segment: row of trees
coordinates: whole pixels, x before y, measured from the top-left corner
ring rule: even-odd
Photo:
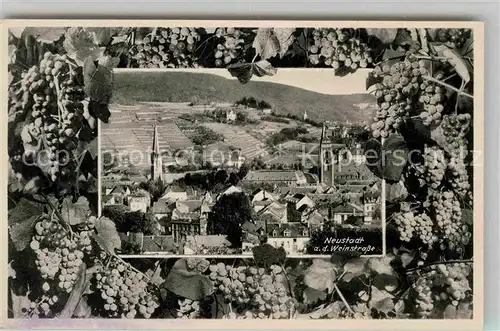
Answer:
[[[127,211],[125,206],[117,205],[104,207],[102,215],[110,219],[115,223],[117,231],[122,233],[133,232],[141,232],[145,235],[161,235],[159,223],[153,214],[140,211]]]
[[[241,99],[235,102],[235,106],[240,105],[242,105],[251,108],[260,109],[260,110],[264,109],[268,109],[273,108],[271,104],[264,100],[259,100],[253,97],[253,96],[251,97],[244,97]]]

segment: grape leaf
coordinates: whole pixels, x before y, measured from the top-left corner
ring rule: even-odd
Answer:
[[[393,295],[383,290],[379,290],[377,287],[373,286],[371,288],[371,299],[369,303],[370,308],[375,309],[386,314],[394,309]]]
[[[405,56],[405,52],[401,50],[394,50],[393,48],[389,47],[387,48],[386,48],[383,54],[382,59],[384,61],[399,59]]]
[[[91,27],[86,29],[91,32],[93,37],[94,44],[101,46],[104,46],[108,44],[111,40],[111,28],[107,27]]]
[[[17,251],[22,251],[30,244],[33,233],[33,229],[37,221],[40,219],[41,215],[37,215],[35,214],[13,224],[9,227],[9,231],[13,244]],[[9,219],[10,222],[10,216]]]
[[[116,249],[121,249],[121,240],[116,229],[114,222],[108,218],[104,217],[100,217],[95,223],[95,228],[97,232],[92,235],[101,248],[114,255]]]
[[[87,219],[90,213],[90,208],[89,203],[86,197],[80,196],[74,204],[71,197],[67,197],[63,200],[61,210],[61,214],[64,218],[66,222],[67,222],[71,225],[75,225],[80,224],[86,222]]]
[[[466,224],[472,225],[473,223],[473,210],[466,208],[467,209],[462,209],[462,221]]]
[[[18,295],[9,285],[9,289],[11,293],[11,301],[12,299],[11,307],[14,319],[15,318],[26,318],[25,312],[29,310],[30,309],[31,301],[29,298],[29,293],[25,294],[22,294]]]
[[[33,216],[38,217],[44,215],[44,204],[22,197],[19,201],[15,206],[8,211],[8,225],[11,226],[17,223],[20,223],[24,221],[28,218]]]
[[[367,258],[358,258],[360,259],[355,259],[347,262],[344,266],[344,271],[345,273],[342,279],[347,282],[350,282],[353,278],[358,277],[365,274],[367,270]]]
[[[306,286],[303,291],[303,302],[307,304],[313,304],[319,301],[325,300],[327,295],[326,291],[322,291]]]
[[[398,33],[398,29],[382,28],[375,28],[371,29],[366,29],[368,35],[374,36],[376,37],[385,44],[389,44],[393,42],[396,37]]]
[[[454,49],[452,49],[447,46],[443,44],[431,44],[431,48],[437,55],[437,56],[446,58],[447,62],[452,66],[460,77],[461,77],[466,85],[471,79],[471,75],[472,69],[467,63],[458,51]]]
[[[321,259],[314,259],[312,264],[305,272],[304,279],[304,283],[308,286],[317,290],[323,291],[326,290],[330,293],[333,289],[337,274],[337,268],[331,262]]]
[[[256,76],[261,77],[266,75],[268,76],[272,76],[276,74],[277,70],[277,69],[272,66],[267,60],[262,60],[252,64],[252,71]]]
[[[397,183],[391,184],[387,183],[387,189],[386,200],[390,202],[397,202],[405,200],[408,196],[408,192],[405,186],[404,182],[400,181]]]
[[[396,182],[400,180],[402,173],[407,162],[408,153],[409,153],[408,147],[405,141],[401,135],[393,134],[387,138],[383,144],[382,149],[382,160],[381,158],[383,173],[383,178],[391,182]]]
[[[10,27],[9,29],[9,33],[10,33],[17,38],[21,38],[25,29],[25,27]]]
[[[187,298],[193,300],[200,300],[212,294],[214,290],[213,283],[209,278],[195,271],[189,271],[185,259],[179,259],[174,265],[167,276],[166,281],[160,286],[164,288],[180,297]]]
[[[394,259],[394,256],[390,255],[387,255],[382,257],[374,258],[369,259],[367,266],[374,274],[380,274],[395,275],[394,269],[392,268],[391,263]]]
[[[266,60],[279,54],[281,58],[283,57],[293,42],[293,34],[296,28],[259,28],[256,33],[255,38],[252,45],[254,48],[257,54],[259,54],[262,60]]]
[[[65,35],[65,39],[63,43],[63,46],[67,53],[69,57],[73,59],[79,66],[83,66],[85,61],[90,58],[92,62],[99,59],[104,53],[106,49],[105,47],[100,47],[94,43],[94,39],[91,31],[88,31],[87,29],[79,27],[72,27],[67,29]]]
[[[111,113],[109,110],[108,105],[107,103],[102,103],[97,101],[91,100],[88,104],[88,109],[90,116],[100,119],[103,123],[108,123]]]
[[[239,63],[237,64],[229,65],[227,68],[231,75],[239,80],[240,83],[245,84],[249,82],[253,74],[252,64],[248,63]]]
[[[98,65],[102,66],[110,70],[111,70],[117,67],[120,61],[120,58],[118,57],[113,57],[109,55],[105,55],[107,56],[102,56],[98,61]]]
[[[63,27],[28,27],[23,30],[23,35],[27,35],[30,34],[37,38],[37,40],[47,43],[51,43],[60,39],[66,32],[67,28]]]
[[[277,264],[279,265],[284,263],[286,258],[286,253],[282,247],[276,248],[269,244],[265,243],[254,247],[253,246],[252,251],[255,262],[258,266],[264,267],[268,267],[273,264]]]
[[[96,101],[100,103],[108,104],[112,96],[113,82],[113,74],[111,70],[101,65],[96,66],[92,57],[87,57],[83,64],[84,84],[84,88],[86,95],[90,97],[91,101]]]

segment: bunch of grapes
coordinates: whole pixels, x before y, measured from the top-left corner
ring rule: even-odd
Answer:
[[[413,111],[413,98],[419,95],[421,85],[423,81],[422,75],[427,75],[428,71],[425,67],[425,61],[419,60],[415,55],[408,55],[404,61],[391,64],[385,63],[375,67],[371,75],[378,78],[382,78],[382,82],[377,84],[375,94],[377,98],[378,109],[373,123],[371,127],[374,138],[383,137],[387,137],[389,133],[398,129],[402,122],[402,118],[407,116]]]
[[[436,36],[435,40],[443,43],[451,48],[461,48],[467,40],[471,37],[472,31],[471,29],[458,29],[454,28],[450,29],[445,28],[436,29]]]
[[[188,68],[197,66],[196,49],[200,39],[200,35],[196,28],[182,27],[175,27],[171,28],[157,28],[154,32],[154,34],[150,34],[141,40],[137,40],[135,45],[131,48],[130,52],[140,68]]]
[[[235,267],[219,263],[209,267],[210,271],[210,277],[219,291],[224,294],[225,299],[233,303],[238,307],[244,307],[253,311],[253,318],[289,318],[295,306],[295,304],[286,287],[286,278],[281,267],[276,265],[271,266],[269,272],[262,268],[241,266]]]
[[[308,49],[310,53],[309,60],[313,65],[323,64],[337,69],[344,67],[354,70],[360,67],[365,69],[373,60],[371,50],[366,43],[360,40],[357,36],[357,30],[353,29],[338,29],[322,28],[312,30],[312,43]]]
[[[190,299],[179,299],[178,302],[179,307],[177,311],[177,316],[178,318],[187,319],[195,319],[199,317],[200,315],[200,302],[198,301],[194,301]]]
[[[60,297],[69,295],[78,278],[78,274],[81,266],[84,262],[85,257],[92,249],[91,233],[95,221],[95,217],[91,216],[82,228],[89,230],[78,232],[70,232],[66,229],[57,221],[46,218],[39,221],[35,224],[35,232],[30,243],[30,247],[36,255],[35,264],[40,273],[40,276],[43,280],[41,287],[43,294],[31,307],[30,314],[50,316],[51,312],[50,310]]]
[[[440,186],[445,174],[448,164],[448,160],[446,159],[444,151],[438,147],[434,146],[426,146],[424,149],[424,153],[423,155],[424,161],[423,165],[420,165],[416,167],[421,174],[424,178],[427,183],[431,188],[436,189]]]
[[[471,233],[467,225],[462,219],[462,214],[461,207],[456,195],[451,191],[434,191],[429,194],[428,199],[424,202],[423,206],[433,211],[438,231],[440,243],[440,248],[443,250],[447,248],[458,251],[461,251],[463,246],[467,244],[471,238]]]
[[[420,85],[420,89],[419,102],[424,109],[419,115],[425,125],[429,126],[432,125],[437,125],[441,122],[442,116],[444,109],[445,93],[445,89],[435,83],[428,80],[423,80]],[[435,75],[437,79],[442,79],[443,75],[439,73]]]
[[[95,275],[95,288],[104,302],[103,307],[105,315],[111,317],[134,318],[138,315],[149,319],[159,305],[157,296],[150,291],[149,292],[148,283],[143,274],[134,270],[127,264],[121,261],[112,259],[108,265],[100,272]]]
[[[425,244],[430,246],[438,240],[437,236],[434,233],[434,225],[432,220],[427,214],[423,213],[418,214],[411,211],[404,212],[395,214],[395,222],[398,228],[400,234],[400,238],[402,241],[409,242],[415,237],[417,237]]]
[[[48,169],[49,176],[53,182],[60,181],[70,181],[75,172],[71,170],[75,168],[73,153],[77,148],[79,139],[88,139],[88,135],[93,133],[86,120],[83,102],[85,98],[83,87],[79,85],[83,79],[81,77],[81,71],[77,71],[65,55],[56,55],[46,52],[38,67],[34,66],[22,75],[22,90],[28,93],[32,108],[31,113],[21,135],[24,143],[35,146],[42,151],[35,150],[38,154],[29,149],[25,151],[27,158],[36,158],[36,162],[44,162],[38,165]]]
[[[434,299],[432,289],[433,284],[432,280],[426,277],[419,277],[412,285],[414,305],[418,317],[425,317],[429,316],[434,308]]]
[[[448,147],[451,154],[462,154],[467,153],[464,147],[467,143],[466,136],[470,129],[471,125],[471,114],[451,114],[449,115],[445,115],[441,124],[442,134],[443,135]]]
[[[448,172],[450,176],[450,182],[452,186],[454,192],[463,198],[466,197],[469,192],[470,188],[469,177],[468,173],[467,168],[463,159],[458,155],[453,155],[450,160],[448,164]]]
[[[428,274],[432,280],[432,282],[434,289],[433,293],[438,293],[435,298],[436,301],[442,301],[451,303],[452,305],[457,306],[462,301],[466,299],[468,295],[472,293],[469,283],[469,278],[472,272],[471,266],[465,263],[455,263],[453,264],[440,264],[431,266],[431,270]]]
[[[214,35],[218,38],[218,42],[216,47],[215,56],[215,66],[220,67],[231,64],[236,61],[240,58],[243,51],[244,41],[242,38],[243,33],[241,30],[231,27],[227,28],[217,28]]]
[[[433,313],[433,309],[439,304],[439,306],[447,306],[451,304],[456,307],[461,302],[467,300],[472,291],[469,284],[469,278],[472,272],[472,268],[465,263],[455,263],[451,264],[439,264],[426,267],[421,274],[412,285],[413,292],[411,296],[415,303],[416,312],[419,317],[428,317]]]

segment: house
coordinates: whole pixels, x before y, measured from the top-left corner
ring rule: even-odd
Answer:
[[[167,190],[159,199],[159,200],[163,200],[171,202],[181,201],[188,200],[188,193],[187,191],[180,188],[174,188],[172,187]]]
[[[230,151],[226,161],[224,165],[226,168],[235,169],[239,170],[244,163],[246,159],[242,154],[240,150],[232,150],[234,151]]]
[[[303,121],[306,121],[308,119],[308,115],[306,111],[304,111],[303,116]]]
[[[152,212],[156,218],[158,220],[164,217],[166,217],[170,215],[172,211],[172,203],[168,200],[160,198],[158,201],[154,202],[152,208]]]
[[[292,196],[287,196],[285,199],[287,206],[287,222],[301,222],[304,214],[307,210],[313,208],[315,205],[314,201],[307,195],[298,193]]]
[[[148,192],[137,192],[128,196],[128,205],[131,211],[141,211],[145,213],[146,213],[151,203],[151,198]]]
[[[268,170],[261,170],[257,171],[249,171],[247,175],[243,178],[242,182],[253,183],[266,183],[279,185],[294,186],[299,186],[307,184],[307,179],[302,171],[278,170],[266,171]]]
[[[265,108],[261,110],[262,114],[265,115],[270,115],[272,113],[272,109],[270,108]]]
[[[231,123],[236,121],[237,117],[237,116],[236,112],[232,109],[226,111],[226,119],[227,123]]]
[[[128,197],[131,193],[131,188],[126,185],[116,185],[109,191],[108,195],[112,195],[116,204],[125,204],[127,201]]]
[[[217,200],[221,198],[222,196],[227,195],[238,193],[240,193],[244,191],[240,188],[236,186],[232,185],[218,195]]]
[[[349,216],[363,216],[364,211],[363,208],[357,206],[349,203],[343,203],[339,205],[330,209],[329,213],[330,213],[331,220],[332,220],[334,224],[343,224]]]
[[[375,193],[371,192],[367,192],[362,196],[363,208],[364,223],[366,225],[381,221],[381,215],[379,214],[380,210],[380,198],[381,200],[380,194]]]
[[[259,217],[268,216],[268,220],[273,222],[282,223],[287,222],[287,206],[277,201],[272,201],[263,208],[258,211],[258,213]]]
[[[171,221],[171,227],[174,238],[177,242],[179,240],[187,235],[205,235],[207,232],[207,223],[208,215],[211,210],[211,205],[203,200],[187,200],[185,201],[176,201],[175,206],[172,212]]]
[[[310,231],[306,225],[299,223],[288,223],[284,224],[268,224],[267,231],[267,243],[275,247],[276,248],[283,247],[288,254],[298,254],[303,253],[310,238]]]
[[[267,201],[271,202],[276,200],[277,198],[270,192],[264,189],[256,189],[252,194],[252,198],[251,202],[253,203],[258,202]]]
[[[103,195],[101,199],[103,205],[113,205],[117,204],[114,196],[109,194],[107,195]]]

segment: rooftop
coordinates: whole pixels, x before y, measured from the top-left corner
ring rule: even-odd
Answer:
[[[297,181],[305,175],[300,171],[250,171],[243,180],[246,181],[267,181],[265,182],[274,181]]]

